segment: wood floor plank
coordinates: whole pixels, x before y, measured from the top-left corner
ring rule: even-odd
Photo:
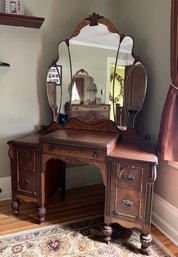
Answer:
[[[104,186],[101,184],[78,188],[68,189],[64,202],[60,196],[60,191],[56,192],[49,200],[46,205],[47,213],[46,217],[46,221],[41,225],[37,224],[35,219],[36,215],[36,207],[35,203],[21,203],[20,212],[18,216],[13,216],[11,209],[11,200],[0,201],[0,235],[3,235],[11,233],[15,233],[20,231],[32,229],[37,228],[40,226],[47,226],[52,224],[61,223],[73,220],[76,220],[89,217],[102,216],[104,212]],[[178,257],[178,247],[176,246],[154,226],[152,225],[151,233],[159,240],[177,257]]]

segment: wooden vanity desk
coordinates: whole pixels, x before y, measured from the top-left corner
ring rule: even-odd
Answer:
[[[87,163],[97,166],[100,170],[105,188],[104,233],[106,242],[110,241],[112,236],[112,223],[117,223],[126,228],[138,228],[141,232],[141,248],[146,253],[152,241],[150,233],[153,190],[156,173],[157,157],[155,153],[155,148],[150,141],[137,135],[135,128],[137,117],[143,105],[147,88],[147,75],[145,67],[139,58],[135,57],[133,53],[134,39],[117,31],[112,21],[98,14],[94,13],[78,24],[70,38],[61,41],[58,46],[59,55],[52,63],[47,73],[46,86],[48,102],[52,112],[52,122],[50,126],[43,127],[39,132],[13,140],[9,141],[9,156],[11,160],[12,194],[12,208],[15,215],[19,214],[20,200],[37,203],[37,220],[40,224],[45,220],[46,212],[45,203],[55,191],[61,188],[61,197],[65,200],[65,163],[80,164]]]
[[[12,183],[12,206],[14,214],[18,214],[20,205],[19,199],[36,202],[38,208],[37,215],[39,224],[45,220],[46,211],[45,204],[51,194],[61,187],[63,198],[65,194],[65,163],[81,164],[86,163],[95,165],[100,169],[105,189],[105,211],[104,215],[106,225],[104,229],[105,239],[107,241],[111,240],[112,231],[110,224],[115,222],[127,228],[132,228],[136,227],[142,231],[141,240],[142,244],[142,248],[146,251],[152,240],[150,234],[151,216],[153,189],[154,180],[156,179],[156,170],[157,158],[154,152],[154,148],[149,142],[145,142],[145,140],[129,139],[130,133],[128,129],[128,138],[125,142],[126,133],[120,132],[112,121],[107,121],[94,125],[85,124],[73,118],[64,126],[59,126],[54,124],[49,128],[40,132],[8,142],[10,146],[9,151],[9,155],[11,159]]]

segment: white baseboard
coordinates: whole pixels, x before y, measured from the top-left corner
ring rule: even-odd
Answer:
[[[101,174],[97,167],[90,165],[77,165],[75,166],[71,166],[67,167],[66,172],[66,187],[67,189],[90,185],[99,183],[103,183],[102,182]],[[2,190],[2,192],[0,194],[0,201],[4,200],[11,199],[11,177],[7,177],[3,178],[0,178],[0,187]]]
[[[0,201],[4,200],[11,199],[11,177],[3,177],[5,178],[0,178],[0,187],[2,191],[0,194]]]
[[[153,206],[152,219],[152,223],[165,235],[177,246],[178,246],[178,208],[175,207],[165,200],[158,195],[156,194],[154,194]]]

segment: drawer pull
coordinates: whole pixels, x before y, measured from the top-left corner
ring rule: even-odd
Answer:
[[[133,205],[133,204],[134,203],[129,200],[122,200],[123,205],[126,205],[124,206],[129,207]]]
[[[54,147],[53,146],[49,146],[48,151],[53,151],[54,149]]]
[[[130,174],[126,174],[122,177],[125,177],[123,178],[129,181],[131,181],[135,179],[134,175]]]
[[[24,179],[22,180],[25,185],[26,183],[26,185],[31,183],[32,182],[28,179]]]
[[[97,152],[94,152],[92,155],[93,158],[97,158],[98,156]]]

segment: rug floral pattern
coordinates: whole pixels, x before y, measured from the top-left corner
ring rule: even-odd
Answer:
[[[101,230],[102,220],[97,218],[89,221],[84,221],[66,225],[52,225],[48,227],[42,227],[33,231],[27,231],[24,233],[17,233],[16,235],[2,236],[0,238],[0,256],[5,257],[76,257],[134,257],[145,256],[140,253],[140,236],[138,231],[133,231],[131,235],[124,234],[125,232],[121,231],[117,238],[109,244],[102,242],[102,234]],[[166,257],[170,256],[166,252],[153,242],[150,248],[149,256],[153,257]]]

